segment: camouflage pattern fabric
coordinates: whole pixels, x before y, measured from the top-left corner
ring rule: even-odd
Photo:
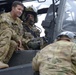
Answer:
[[[28,34],[30,34],[31,37],[37,38],[36,37],[40,37],[40,31],[38,30],[34,24],[33,26],[27,24],[29,24],[23,23],[23,31],[24,31],[24,36],[26,36],[25,32],[28,32]],[[31,34],[30,34],[31,33]]]
[[[24,32],[23,36],[24,40],[23,42],[24,42],[23,46],[24,45],[25,48],[25,44],[27,45],[28,49],[32,49],[28,47],[27,43],[33,39],[39,38],[40,36],[40,31],[34,26],[30,26],[25,23],[24,25],[23,23],[23,34]],[[25,49],[27,49],[26,47]],[[38,39],[38,41],[39,41],[39,40]],[[34,42],[33,41],[33,43],[34,43]],[[36,44],[35,43],[35,45],[36,45]]]
[[[39,71],[40,73],[40,75],[76,75],[76,44],[71,42],[65,41],[57,41],[59,42],[54,42],[54,43],[47,46],[37,53],[35,57],[34,57],[32,62],[32,66],[35,71]]]
[[[25,46],[25,50],[28,49],[28,50],[31,49],[37,49],[37,50],[41,49],[48,44],[45,42],[47,41],[43,41],[45,40],[41,37],[40,36],[40,32],[41,34],[40,28],[35,25],[34,25],[38,20],[37,16],[37,12],[31,7],[26,7],[28,8],[25,8],[21,17],[21,18],[23,21],[23,31],[24,33],[23,38],[24,36],[23,43],[24,48]],[[29,44],[31,46],[29,47],[28,47],[28,43],[30,43],[32,39],[39,39],[37,38],[41,39],[37,41],[35,40],[36,41],[31,43],[33,44]],[[40,41],[40,45],[39,47],[38,41]],[[27,45],[27,49],[26,47]],[[36,43],[37,43],[37,44],[36,45]]]
[[[17,48],[17,45],[19,44],[17,44],[20,39],[21,41],[22,35],[22,30],[23,28],[21,24],[22,24],[21,20],[18,18],[15,20],[13,20],[11,15],[10,12],[9,13],[5,13],[0,15],[0,61],[7,63],[8,63],[8,62],[11,57],[13,53]]]

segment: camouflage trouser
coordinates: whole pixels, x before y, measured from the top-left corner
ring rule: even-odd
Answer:
[[[11,40],[10,45],[10,47],[6,57],[4,61],[2,62],[7,63],[8,63],[13,54],[16,49],[17,51],[17,43],[15,41]]]
[[[17,46],[16,42],[12,40],[11,41],[12,33],[11,31],[7,29],[8,30],[4,30],[0,31],[0,61],[7,63],[8,63],[8,62],[11,57]]]

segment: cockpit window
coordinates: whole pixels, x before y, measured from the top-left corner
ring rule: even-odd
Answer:
[[[64,15],[63,23],[62,28],[63,30],[67,30],[71,31],[76,32],[76,7],[75,9],[76,5],[76,0],[67,0],[66,3]]]

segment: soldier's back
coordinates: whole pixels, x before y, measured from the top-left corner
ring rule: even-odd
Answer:
[[[71,60],[71,56],[72,48],[74,44],[75,43],[63,41],[60,41],[56,42],[52,44],[49,45],[42,50],[40,54],[42,54],[38,57],[41,58],[37,60],[41,62],[40,66],[40,70],[39,68],[41,74],[39,75],[75,75],[72,70],[72,66],[70,65],[72,65]]]

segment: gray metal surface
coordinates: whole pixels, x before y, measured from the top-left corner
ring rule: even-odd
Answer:
[[[24,65],[16,66],[4,69],[1,69],[0,71],[0,75],[34,75],[34,72],[32,68],[31,64],[26,64]]]
[[[53,16],[54,13],[53,10],[56,11],[56,7],[54,7],[54,9],[53,9],[53,4],[51,5],[50,6],[49,9],[48,8],[47,14],[45,20],[42,23],[43,28],[45,29],[45,36],[47,38],[48,41],[48,44],[53,42],[54,28],[55,28],[54,14]],[[55,10],[54,10],[55,9]]]
[[[22,51],[18,51],[14,53],[8,64],[9,64],[10,67],[5,69],[0,69],[0,75],[33,75],[38,75],[36,74],[38,73],[34,74],[34,72],[32,68],[32,64],[31,66],[32,59],[36,54],[39,50],[24,50]]]
[[[15,66],[26,64],[31,63],[32,59],[36,54],[38,50],[25,50],[21,51],[16,51],[13,55],[8,64],[9,64],[10,67]]]

